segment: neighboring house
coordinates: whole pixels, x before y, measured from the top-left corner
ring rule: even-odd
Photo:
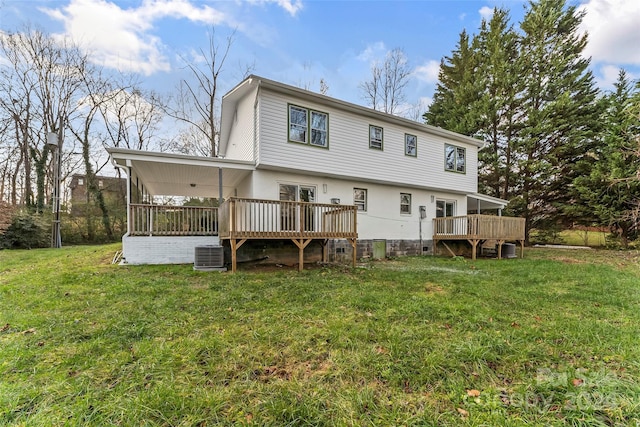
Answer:
[[[177,212],[178,208],[135,203],[129,195],[129,233],[123,237],[124,258],[131,263],[192,262],[194,246],[222,242],[230,247],[234,266],[239,247],[251,240],[292,240],[298,248],[300,262],[307,246],[318,241],[323,258],[339,257],[342,252],[354,258],[432,253],[436,241],[463,239],[470,242],[474,250],[478,244],[490,238],[500,242],[524,239],[524,233],[479,236],[467,214],[491,211],[499,215],[506,201],[477,193],[478,153],[484,143],[472,138],[252,75],[243,81],[223,97],[219,150],[220,158],[207,158],[109,148],[113,163],[126,170],[130,181],[129,194],[219,197],[225,200],[219,211],[191,211],[187,216],[200,218],[197,225],[181,216],[179,227],[167,217]],[[492,230],[509,218],[478,216],[492,222]],[[201,228],[203,215],[206,224],[213,222],[218,229]],[[153,217],[163,217],[162,223],[154,224]]]
[[[111,206],[124,206],[126,202],[127,184],[127,179],[114,177],[96,176],[96,186],[102,193],[106,203]],[[74,174],[69,185],[71,191],[70,204],[70,214],[73,216],[80,216],[85,214],[86,208],[89,201],[89,190],[86,176],[81,174]],[[97,209],[93,204],[91,209]]]

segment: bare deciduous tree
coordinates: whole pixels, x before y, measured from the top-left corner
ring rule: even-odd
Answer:
[[[383,63],[374,62],[371,67],[371,79],[360,84],[360,88],[363,94],[363,98],[372,109],[391,114],[398,114],[400,108],[405,100],[405,89],[408,83],[411,72],[406,56],[403,50],[398,47],[388,52]]]
[[[172,117],[186,123],[198,132],[186,131],[196,153],[206,152],[207,156],[218,157],[217,143],[219,130],[219,113],[218,109],[219,97],[219,78],[229,54],[234,41],[235,31],[228,36],[224,45],[218,45],[215,36],[215,30],[212,28],[209,34],[207,50],[199,49],[200,57],[198,61],[183,59],[194,81],[182,80],[178,88],[178,94],[172,107],[166,109],[167,113]],[[243,78],[249,75],[253,69],[253,65],[247,65],[243,71]],[[197,135],[196,139],[190,138]]]
[[[16,167],[12,172],[12,186],[18,186],[18,181],[22,180],[22,188],[13,190],[11,198],[13,203],[34,206],[38,212],[42,212],[51,179],[49,172],[50,149],[45,142],[47,132],[65,133],[59,126],[68,122],[68,118],[78,106],[76,102],[80,87],[80,78],[87,64],[87,58],[72,44],[66,39],[56,40],[40,31],[27,28],[22,32],[0,34],[0,53],[4,58],[1,68],[0,91],[0,108],[9,119],[10,127],[9,132],[14,135],[19,154]],[[35,171],[36,194],[33,190],[33,175]]]

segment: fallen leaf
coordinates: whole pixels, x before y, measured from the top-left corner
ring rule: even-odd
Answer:
[[[35,328],[30,328],[26,330],[21,333],[25,335],[29,334],[33,334],[37,331],[36,330]]]
[[[376,346],[375,351],[378,354],[388,354],[388,350],[381,346]]]
[[[521,326],[521,325],[514,321],[514,322],[511,323],[511,326],[515,328],[520,328]]]
[[[468,417],[469,416],[469,412],[461,408],[457,408],[457,412],[462,416],[464,417]]]
[[[469,389],[471,390],[467,390],[467,395],[471,397],[476,397],[480,396],[481,392],[479,390],[475,389]]]
[[[575,378],[572,380],[572,384],[576,387],[577,387],[583,384],[584,382],[584,380],[579,378]]]
[[[253,418],[253,416],[250,412],[249,414],[247,414],[245,418],[246,418],[247,423],[251,423]]]
[[[0,332],[4,332],[8,330],[10,327],[10,326],[8,323],[6,324],[1,328],[0,327]]]

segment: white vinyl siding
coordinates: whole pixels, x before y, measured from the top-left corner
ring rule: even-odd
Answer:
[[[258,108],[255,104],[255,92],[252,93],[237,104],[236,110],[233,116],[233,125],[230,129],[229,140],[226,149],[225,158],[238,160],[251,161],[255,160],[257,150],[254,143],[258,136],[253,133],[257,130],[257,124],[255,120],[256,112]]]
[[[466,146],[466,174],[446,174],[443,169],[443,154],[448,140],[441,136],[415,128],[409,129],[392,122],[384,123],[384,152],[369,149],[366,137],[369,133],[370,119],[349,111],[345,111],[332,104],[316,104],[307,99],[299,99],[266,90],[261,90],[259,116],[259,167],[280,168],[295,171],[307,171],[313,174],[347,177],[364,182],[383,182],[400,185],[408,184],[412,186],[472,193],[477,192],[477,146],[455,142],[460,146]],[[310,110],[325,112],[331,118],[327,133],[331,149],[314,150],[303,144],[288,143],[288,105],[302,106]],[[405,136],[408,132],[418,137],[420,148],[417,158],[408,158],[404,152]]]

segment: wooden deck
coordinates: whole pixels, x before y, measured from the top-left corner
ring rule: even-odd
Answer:
[[[129,204],[128,234],[132,236],[213,236],[218,235],[218,208],[212,207],[175,206],[163,205],[138,204]]]
[[[356,262],[357,220],[357,206],[312,203],[302,202],[265,200],[241,198],[230,198],[224,202],[219,211],[219,237],[223,240],[229,240],[232,254],[232,271],[236,270],[237,259],[236,255],[237,249],[249,239],[290,239],[299,248],[299,270],[303,270],[304,249],[314,240],[320,240],[323,247],[323,260],[326,260],[326,244],[329,239],[346,239],[351,243],[353,250],[353,266]]]
[[[356,262],[357,218],[357,207],[350,205],[342,205],[240,198],[229,198],[219,207],[202,207],[137,204],[129,204],[128,234],[132,236],[217,236],[230,242],[232,257],[232,271],[236,271],[238,248],[251,239],[291,239],[299,250],[299,270],[303,269],[304,249],[314,240],[319,240],[323,247],[323,261],[327,259],[326,246],[328,239],[346,239],[351,243],[353,250],[353,266]]]
[[[498,256],[500,259],[502,246],[505,242],[512,241],[519,242],[521,246],[521,257],[524,253],[525,227],[525,218],[507,217],[475,214],[473,215],[439,218],[433,219],[433,229],[434,253],[438,242],[461,240],[466,240],[472,245],[472,258],[476,260],[477,250],[477,245],[489,240],[495,240],[498,245]]]

